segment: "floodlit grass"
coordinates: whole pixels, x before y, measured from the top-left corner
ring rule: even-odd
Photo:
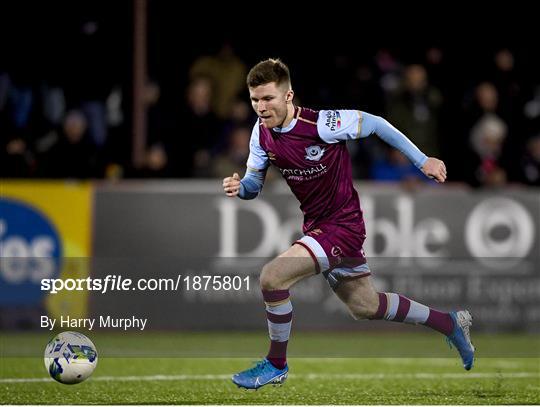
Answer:
[[[75,385],[62,385],[48,378],[41,355],[49,335],[0,335],[0,404],[326,404],[540,404],[540,362],[537,337],[516,335],[493,336],[478,336],[474,338],[478,349],[476,365],[471,372],[464,371],[456,352],[446,348],[440,336],[433,334],[372,334],[359,336],[355,333],[295,334],[291,343],[290,374],[288,381],[281,387],[265,387],[255,392],[238,389],[229,379],[232,374],[248,367],[256,357],[263,356],[267,345],[264,333],[228,334],[223,333],[197,334],[154,333],[145,336],[115,335],[105,334],[92,336],[100,353],[99,363],[92,377],[85,382]],[[515,354],[509,356],[510,350],[498,358],[493,355],[497,349],[513,345]],[[35,355],[17,355],[17,348],[29,352],[33,347],[37,347]],[[169,349],[173,357],[163,357],[164,349]],[[211,357],[198,357],[211,350]],[[420,357],[424,348],[430,357]],[[321,357],[326,353],[340,357]],[[247,353],[249,357],[233,357]],[[431,355],[438,349],[439,357]],[[373,355],[366,354],[366,346]],[[121,357],[123,348],[126,353],[125,357]]]

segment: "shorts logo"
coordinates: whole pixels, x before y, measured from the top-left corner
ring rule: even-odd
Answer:
[[[325,149],[320,147],[321,146],[311,146],[306,148],[305,147],[306,154],[305,158],[310,161],[319,161],[322,157],[325,151]]]
[[[313,236],[317,236],[323,233],[324,232],[320,229],[318,228],[316,229],[315,229],[307,233],[308,235]]]
[[[333,263],[337,265],[341,264],[343,260],[342,257],[343,253],[342,249],[339,246],[335,245],[337,246],[332,246],[332,247],[330,251],[332,258],[333,256],[332,263]]]

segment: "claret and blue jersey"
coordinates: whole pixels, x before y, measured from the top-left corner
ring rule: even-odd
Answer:
[[[299,201],[304,217],[304,233],[321,220],[331,220],[337,223],[348,222],[358,218],[360,207],[357,194],[352,185],[352,173],[350,160],[345,143],[332,137],[345,122],[337,123],[339,112],[328,112],[334,116],[327,125],[326,113],[297,107],[294,118],[286,128],[268,129],[261,125],[256,125],[253,131],[250,147],[251,152],[247,165],[249,169],[264,170],[271,164],[276,166]]]
[[[319,222],[331,222],[336,224],[361,222],[361,211],[358,196],[353,187],[351,163],[345,142],[375,134],[402,152],[420,169],[428,158],[400,132],[380,117],[356,110],[326,110],[316,111],[296,106],[294,118],[287,127],[268,129],[261,125],[259,121],[254,126],[250,142],[250,155],[247,163],[248,171],[242,182],[243,186],[240,197],[246,199],[253,198],[261,189],[264,176],[261,176],[270,164],[275,165],[282,175],[299,201],[304,215],[304,234]]]

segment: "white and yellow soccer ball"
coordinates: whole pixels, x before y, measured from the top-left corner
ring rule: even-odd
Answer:
[[[44,356],[45,366],[50,376],[55,380],[64,384],[74,384],[79,383],[87,379],[93,372],[97,366],[98,358],[98,354],[96,348],[90,339],[81,333],[70,331],[60,333],[50,340],[45,349]]]

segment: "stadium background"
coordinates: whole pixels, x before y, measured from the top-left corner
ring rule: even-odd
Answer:
[[[187,11],[179,17],[175,3],[134,1],[105,4],[97,2],[2,5],[0,34],[3,56],[0,60],[1,208],[0,330],[2,402],[35,402],[29,390],[21,392],[17,386],[41,386],[8,380],[44,377],[45,372],[30,362],[39,357],[51,333],[39,327],[40,315],[83,317],[136,315],[149,318],[146,332],[107,330],[87,333],[95,340],[104,359],[101,373],[118,376],[147,374],[144,358],[176,358],[184,363],[161,361],[163,367],[148,374],[229,373],[226,357],[241,367],[241,357],[258,358],[266,348],[264,313],[257,287],[257,273],[264,262],[284,249],[300,232],[301,218],[297,204],[275,172],[270,174],[262,198],[248,203],[225,199],[220,192],[221,177],[243,171],[253,118],[244,84],[246,69],[264,57],[280,57],[290,65],[297,103],[305,107],[359,109],[385,116],[429,154],[439,156],[447,162],[450,182],[442,186],[423,180],[421,174],[373,137],[350,146],[358,189],[366,215],[369,237],[366,247],[379,289],[401,293],[444,309],[467,305],[476,317],[474,329],[484,360],[479,373],[509,378],[502,391],[497,381],[468,382],[481,390],[471,398],[458,389],[423,399],[406,398],[401,391],[414,377],[403,377],[394,392],[378,389],[389,398],[376,398],[372,392],[355,399],[353,377],[338,402],[360,403],[421,402],[538,402],[540,227],[540,56],[529,35],[517,41],[471,37],[468,42],[405,34],[389,40],[368,26],[358,38],[345,27],[342,35],[304,35],[299,32],[268,32],[246,22],[240,31],[236,19],[194,26],[183,23],[200,14]],[[335,380],[344,372],[386,374],[359,359],[376,358],[397,374],[432,371],[441,377],[459,367],[453,351],[444,350],[439,338],[424,329],[383,322],[354,323],[321,278],[314,278],[294,288],[295,316],[291,355],[298,358],[299,372],[316,357],[339,357]],[[251,291],[230,292],[137,292],[100,294],[86,291],[46,295],[39,287],[40,278],[104,277],[108,274],[137,278],[213,275],[251,276]],[[255,399],[234,398],[225,384],[216,396],[208,396],[203,388],[189,392],[191,402],[276,403],[268,392]],[[180,398],[163,398],[158,384],[150,392],[98,399],[102,402],[179,402]],[[333,403],[337,399],[292,388],[293,395],[278,402]],[[47,389],[38,403],[65,402],[57,390]],[[204,362],[207,370],[194,368],[186,358],[218,357],[220,362]],[[119,391],[98,380],[87,385],[105,389],[107,396]],[[184,396],[189,377],[181,380],[175,391]],[[90,388],[83,387],[84,401],[93,402]],[[146,18],[146,28],[136,23],[137,16]]]

